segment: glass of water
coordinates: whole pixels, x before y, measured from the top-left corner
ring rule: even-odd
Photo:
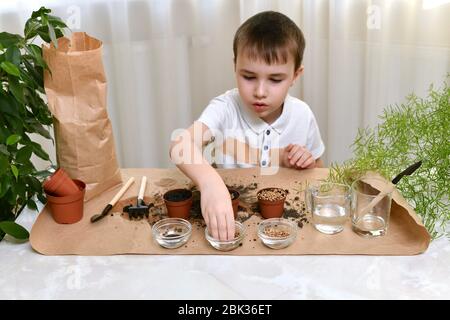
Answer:
[[[391,206],[392,192],[390,192],[380,199],[375,206],[368,210],[367,207],[378,195],[381,192],[365,182],[365,178],[364,177],[352,183],[352,200],[351,213],[352,227],[353,231],[362,236],[367,237],[384,236],[387,230]],[[371,178],[371,180],[380,180],[376,185],[385,185],[385,181],[379,178]]]
[[[335,234],[340,232],[344,229],[344,225],[349,218],[351,194],[349,186],[342,184],[328,182],[321,180],[321,181],[312,181],[307,188],[305,195],[305,201],[312,215],[312,223],[317,230],[325,234]]]

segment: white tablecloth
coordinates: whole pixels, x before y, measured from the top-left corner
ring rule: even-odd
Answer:
[[[424,254],[406,257],[388,256],[250,256],[151,256],[147,255],[139,256],[130,255],[93,257],[75,256],[43,256],[33,251],[29,242],[17,243],[6,237],[0,244],[0,299],[450,299],[450,240],[446,238],[435,240]],[[16,221],[30,230],[38,214],[26,209]]]

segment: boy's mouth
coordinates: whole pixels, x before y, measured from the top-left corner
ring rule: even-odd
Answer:
[[[253,103],[252,105],[256,113],[257,112],[262,112],[266,110],[269,106],[267,104],[263,103],[256,102],[258,103]]]

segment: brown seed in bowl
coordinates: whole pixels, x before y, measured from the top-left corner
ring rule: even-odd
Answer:
[[[281,238],[285,238],[289,236],[290,234],[290,233],[284,230],[279,230],[275,228],[271,227],[266,227],[264,230],[264,234],[270,237]]]

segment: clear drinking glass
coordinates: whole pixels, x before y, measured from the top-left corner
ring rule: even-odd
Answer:
[[[368,210],[366,207],[370,204],[372,200],[376,198],[380,191],[374,188],[369,184],[364,182],[364,177],[352,183],[352,204],[351,213],[352,227],[353,231],[362,236],[369,237],[376,237],[386,234],[390,215],[392,192],[387,193],[372,209]],[[371,178],[371,180],[380,180],[379,185],[385,185],[385,181],[379,178]]]
[[[345,222],[348,220],[350,211],[350,202],[351,196],[350,187],[344,184],[332,183],[324,181],[312,181],[306,189],[305,197],[305,201],[312,215],[312,223],[317,230],[326,234],[335,234],[340,232],[343,230]]]

